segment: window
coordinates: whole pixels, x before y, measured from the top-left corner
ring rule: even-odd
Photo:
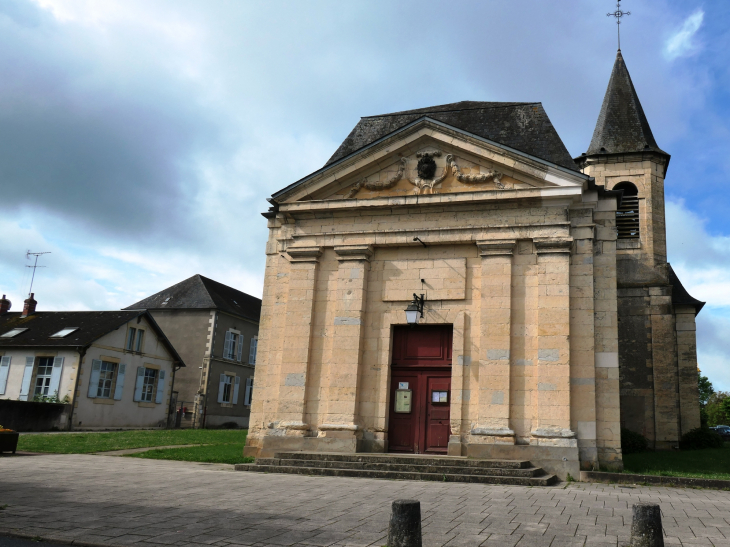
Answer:
[[[129,351],[133,351],[135,338],[137,329],[130,327],[128,330],[128,336],[126,348]]]
[[[223,403],[236,405],[238,402],[240,382],[241,378],[232,373],[225,373],[220,375],[218,398],[218,403],[224,404]]]
[[[49,393],[53,369],[53,365],[54,357],[41,357],[39,360],[37,369],[35,386],[34,391],[34,396],[37,395],[46,396],[53,395],[53,393]]]
[[[144,330],[140,329],[137,330],[137,335],[135,349],[136,352],[142,352],[143,348]]]
[[[111,398],[112,394],[112,386],[117,366],[115,363],[103,361],[102,360],[99,374],[99,378],[96,397],[101,398]]]
[[[253,387],[253,378],[247,378],[246,383],[244,399],[244,405],[250,406],[252,401]]]
[[[88,398],[96,398],[120,400],[122,399],[124,388],[126,365],[122,363],[118,364],[93,358],[89,383],[88,394]]]
[[[255,337],[251,339],[250,346],[249,361],[248,359],[249,364],[254,365],[256,364],[257,342],[258,342],[257,337]]]
[[[243,337],[239,332],[231,329],[225,333],[225,339],[223,357],[226,359],[241,361],[242,357]]]
[[[146,402],[152,402],[154,397],[155,385],[155,381],[157,377],[157,370],[148,368],[144,368],[144,377],[142,387],[141,401]]]
[[[623,194],[621,204],[616,213],[616,219],[617,235],[618,239],[638,239],[640,236],[640,229],[639,204],[638,191],[635,185],[629,182],[621,182],[612,189],[617,190],[622,190]]]
[[[1,335],[0,336],[0,337],[5,338],[9,338],[14,337],[23,332],[29,330],[26,328],[15,328]]]
[[[231,403],[232,388],[234,380],[232,376],[227,375],[223,375],[223,391],[222,402],[227,403]]]
[[[144,330],[130,327],[128,331],[128,335],[126,347],[126,351],[132,351],[140,353],[143,351]]]
[[[50,338],[62,338],[79,329],[76,327],[67,327],[50,336]]]

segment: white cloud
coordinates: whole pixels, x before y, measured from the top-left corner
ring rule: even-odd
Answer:
[[[678,57],[686,55],[692,52],[696,49],[693,39],[695,35],[702,25],[704,17],[704,10],[698,9],[687,18],[680,29],[667,39],[665,43],[664,52],[665,57],[670,60],[674,60]]]
[[[710,378],[716,389],[730,391],[730,340],[727,336],[730,325],[730,237],[723,234],[709,234],[706,228],[707,221],[686,207],[683,201],[666,200],[666,213],[668,259],[683,285],[691,295],[707,303],[697,318],[697,347],[699,368]]]

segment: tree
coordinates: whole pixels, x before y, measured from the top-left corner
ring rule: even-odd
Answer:
[[[712,384],[707,377],[702,375],[700,370],[698,368],[698,380],[699,398],[701,407],[705,407],[710,399],[711,395],[715,393],[714,389]]]
[[[721,391],[712,394],[709,399],[704,409],[707,414],[709,426],[724,425],[730,425],[730,415],[728,412],[730,409],[730,393]]]

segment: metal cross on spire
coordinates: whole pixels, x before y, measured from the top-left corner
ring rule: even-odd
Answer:
[[[618,50],[621,51],[620,44],[620,31],[621,17],[631,15],[631,12],[626,12],[622,11],[620,6],[621,0],[617,0],[617,8],[615,12],[611,13],[607,13],[607,16],[611,17],[612,16],[616,18],[617,25],[618,39]]]

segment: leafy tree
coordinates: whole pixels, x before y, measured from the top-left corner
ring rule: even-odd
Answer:
[[[719,391],[711,395],[705,407],[708,419],[708,426],[725,425],[730,425],[730,413],[727,411],[730,410],[730,402],[725,402],[730,400],[730,393]]]
[[[715,393],[714,389],[712,384],[707,377],[702,375],[700,370],[698,368],[698,378],[699,398],[701,407],[705,407],[710,399],[711,395]]]

